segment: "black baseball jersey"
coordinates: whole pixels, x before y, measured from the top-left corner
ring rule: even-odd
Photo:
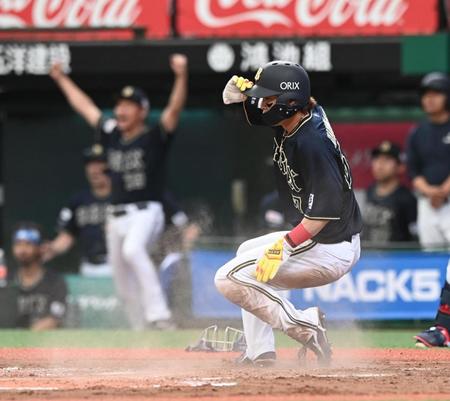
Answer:
[[[416,220],[417,211],[416,200],[409,189],[403,186],[398,186],[392,193],[385,196],[379,196],[376,192],[376,183],[367,189],[367,198],[363,213],[364,228],[362,234],[362,239],[377,242],[402,241],[410,241],[414,239],[411,229]]]
[[[65,316],[67,308],[67,286],[62,276],[55,272],[46,270],[41,280],[31,288],[24,288],[16,277],[14,285],[18,286],[18,295],[17,302],[18,314],[17,327],[28,328],[38,320],[47,317],[52,317],[61,323]]]
[[[115,119],[102,119],[99,123],[100,138],[107,154],[108,164],[112,182],[112,194],[111,201],[113,205],[151,201],[161,201],[164,187],[165,171],[165,164],[167,153],[172,137],[166,133],[160,125],[147,129],[134,139],[127,141],[123,139]]]
[[[450,121],[443,124],[435,124],[425,119],[412,131],[408,139],[407,148],[407,161],[409,174],[413,179],[418,176],[424,176],[427,182],[432,185],[440,185],[450,176]]]
[[[284,130],[280,127],[275,127],[273,154],[276,181],[284,214],[289,222],[296,226],[304,217],[314,220],[329,220],[328,224],[312,239],[320,243],[337,243],[351,239],[352,235],[362,232],[362,220],[357,202],[352,189],[352,179],[349,166],[322,107],[316,105],[289,135],[284,135]],[[257,107],[257,98],[249,98],[244,105],[248,121],[252,124],[260,124],[262,111]]]
[[[89,190],[85,190],[75,195],[70,201],[69,204],[60,211],[58,219],[58,231],[66,231],[78,240],[81,248],[82,257],[85,261],[95,264],[105,263],[107,258],[107,253],[105,237],[105,225],[107,208],[110,203],[110,197],[104,198],[98,198]]]

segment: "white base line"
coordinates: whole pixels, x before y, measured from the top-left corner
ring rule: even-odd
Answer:
[[[5,391],[3,392],[10,391],[14,391],[18,392],[25,391],[56,391],[61,389],[57,387],[0,387],[0,392]]]

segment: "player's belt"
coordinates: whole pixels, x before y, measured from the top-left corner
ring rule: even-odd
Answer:
[[[147,201],[143,202],[139,202],[122,205],[115,205],[111,206],[111,212],[112,216],[117,217],[119,217],[138,210],[143,210],[148,208],[149,207],[149,203],[150,202]]]

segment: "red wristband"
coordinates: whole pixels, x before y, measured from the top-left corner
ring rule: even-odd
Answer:
[[[306,241],[312,237],[310,233],[306,230],[304,226],[300,223],[288,233],[286,234],[285,238],[288,243],[293,247],[295,247]]]

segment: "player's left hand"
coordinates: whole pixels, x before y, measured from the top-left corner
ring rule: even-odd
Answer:
[[[261,282],[267,282],[273,279],[277,273],[282,263],[291,255],[292,249],[290,245],[286,242],[284,238],[281,238],[271,246],[266,249],[262,258],[258,260],[256,270],[256,279]]]
[[[187,73],[188,65],[188,59],[186,55],[182,54],[172,54],[170,57],[170,66],[175,75],[182,75]]]

